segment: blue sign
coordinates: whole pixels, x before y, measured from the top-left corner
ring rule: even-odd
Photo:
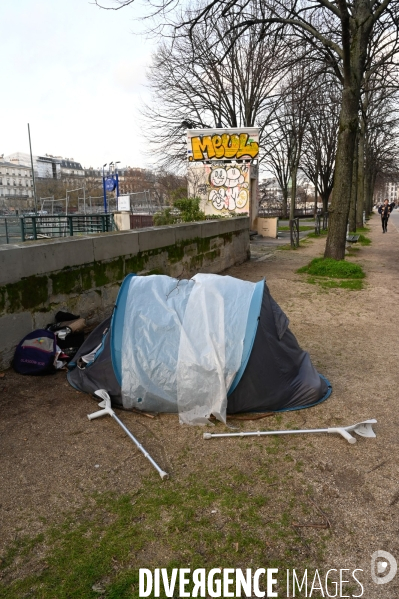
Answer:
[[[106,178],[104,183],[106,191],[110,192],[114,190],[116,186],[116,180],[112,177],[108,177]]]

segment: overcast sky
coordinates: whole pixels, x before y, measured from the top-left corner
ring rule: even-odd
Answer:
[[[133,6],[117,11],[103,11],[86,0],[0,0],[1,33],[0,37],[1,75],[0,106],[1,112],[0,155],[16,152],[29,152],[27,123],[30,124],[33,154],[51,154],[75,159],[85,167],[98,167],[108,162],[120,160],[122,166],[145,166],[150,164],[150,159],[143,155],[139,108],[148,93],[145,87],[146,68],[150,61],[155,42],[138,33],[144,28],[136,19],[141,8]]]

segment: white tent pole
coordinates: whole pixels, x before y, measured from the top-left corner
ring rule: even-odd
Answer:
[[[339,434],[352,444],[356,443],[356,439],[349,433],[353,432],[364,437],[376,437],[371,424],[375,424],[378,420],[372,419],[345,427],[339,427],[320,429],[287,430],[275,431],[262,431],[250,432],[228,433],[203,433],[203,439],[209,439],[219,437],[233,437],[256,436],[279,435],[313,433],[335,433]]]
[[[151,463],[158,472],[163,480],[169,477],[168,473],[165,472],[161,469],[144,448],[116,415],[111,407],[111,400],[109,394],[103,389],[101,389],[97,391],[96,390],[95,395],[96,395],[104,400],[98,404],[102,409],[92,414],[88,415],[88,419],[91,420],[100,417],[104,415],[110,415],[122,428],[143,454]]]

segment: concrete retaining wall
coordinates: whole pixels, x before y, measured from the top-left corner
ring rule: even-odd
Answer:
[[[0,368],[8,368],[17,344],[23,336],[32,330],[43,327],[54,320],[55,313],[60,310],[68,311],[85,317],[88,325],[95,325],[111,313],[122,280],[128,273],[147,274],[165,274],[175,277],[188,278],[199,272],[218,273],[235,264],[243,263],[249,256],[249,218],[243,217],[231,219],[96,235],[45,242],[30,242],[16,245],[0,246]]]

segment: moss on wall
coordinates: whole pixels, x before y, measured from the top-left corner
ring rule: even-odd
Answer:
[[[49,277],[52,283],[52,288],[53,294],[64,294],[68,295],[74,292],[80,291],[81,287],[81,281],[80,276],[77,276],[76,269],[65,269],[55,274],[51,274]]]
[[[45,276],[32,276],[21,280],[16,283],[9,284],[0,289],[1,304],[2,308],[1,311],[4,312],[7,306],[7,312],[17,312],[39,307],[46,303],[48,298],[48,278]]]
[[[183,274],[189,275],[205,266],[209,266],[212,262],[223,259],[223,247],[232,243],[234,238],[241,235],[243,231],[237,231],[205,238],[197,238],[181,241],[175,245],[155,249],[128,256],[121,256],[107,262],[95,262],[77,267],[65,268],[58,272],[52,273],[46,276],[32,276],[15,283],[0,287],[0,314],[7,312],[12,313],[26,310],[43,312],[54,308],[59,302],[54,303],[54,296],[64,296],[69,306],[74,303],[74,299],[93,290],[101,295],[103,287],[113,284],[120,284],[124,277],[131,272],[150,274],[170,274],[177,270],[172,266],[181,263]]]

